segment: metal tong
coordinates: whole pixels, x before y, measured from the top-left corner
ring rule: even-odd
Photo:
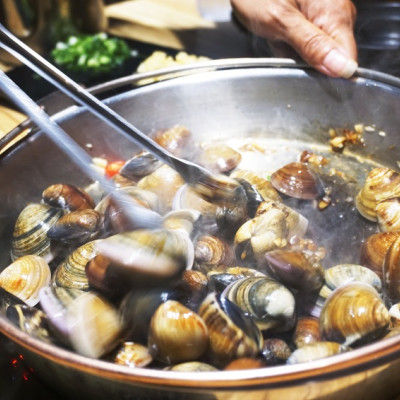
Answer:
[[[192,185],[199,194],[208,200],[220,204],[235,203],[242,195],[240,186],[238,182],[223,175],[217,175],[194,163],[184,159],[178,158],[157,144],[146,135],[93,95],[26,45],[0,24],[0,46],[70,97],[118,131],[127,138],[133,139],[136,144],[145,149],[177,171],[187,183]]]

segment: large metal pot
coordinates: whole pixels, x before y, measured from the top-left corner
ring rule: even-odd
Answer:
[[[209,70],[134,89],[127,89],[108,98],[107,102],[123,116],[147,133],[179,123],[187,126],[197,139],[242,137],[253,135],[260,137],[285,139],[328,146],[328,130],[332,127],[352,127],[357,123],[376,126],[376,130],[386,134],[365,134],[365,146],[353,149],[360,162],[372,162],[398,169],[398,150],[400,143],[400,80],[386,75],[367,71],[359,71],[359,75],[351,80],[332,79],[322,76],[311,69],[298,67],[292,62],[280,60],[242,60],[235,63],[209,63]],[[248,397],[254,399],[282,399],[361,398],[366,399],[389,398],[400,391],[398,383],[398,370],[400,366],[400,337],[394,337],[336,356],[304,364],[273,367],[254,370],[189,373],[143,369],[131,369],[106,362],[87,358],[41,342],[23,333],[0,315],[0,331],[19,345],[27,361],[43,379],[63,393],[99,399],[120,398],[182,398],[229,399]],[[0,160],[0,185],[2,192],[0,199],[0,265],[3,269],[8,263],[10,233],[17,214],[28,201],[38,200],[42,189],[55,181],[71,181],[83,185],[89,181],[59,148],[43,132],[37,132],[20,143]],[[83,148],[91,142],[90,155],[119,159],[129,157],[136,148],[134,144],[123,138],[83,109],[72,105],[53,117]],[[117,86],[106,84],[103,89]]]

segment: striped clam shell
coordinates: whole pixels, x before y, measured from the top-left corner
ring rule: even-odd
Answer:
[[[383,167],[377,167],[370,171],[367,177],[364,185],[358,193],[355,200],[355,204],[357,209],[363,217],[372,221],[377,221],[376,207],[378,203],[389,198],[400,196],[400,175],[395,171],[389,168]]]
[[[263,338],[261,333],[256,324],[248,317],[234,304],[227,299],[216,295],[215,293],[210,293],[201,304],[199,310],[199,315],[204,321],[208,329],[209,335],[209,355],[212,363],[218,366],[225,366],[232,360],[243,357],[253,357],[260,353],[263,346]]]
[[[55,270],[52,277],[52,285],[66,288],[82,290],[84,291],[89,290],[89,284],[85,269],[88,262],[97,255],[96,243],[99,241],[91,241],[79,247],[69,254],[66,258]]]
[[[327,299],[322,309],[320,317],[320,330],[323,338],[329,341],[335,341],[342,344],[349,345],[355,345],[368,343],[383,336],[390,323],[390,318],[388,310],[378,293],[371,285],[360,282],[356,282],[346,284],[336,289]]]
[[[241,309],[252,318],[261,330],[266,330],[274,328],[280,331],[288,330],[294,326],[295,320],[295,300],[293,295],[287,288],[277,281],[269,277],[247,277],[234,282],[223,291],[222,296],[227,298]]]
[[[44,258],[49,262],[54,258],[51,249],[51,239],[47,237],[47,233],[51,226],[55,224],[60,217],[64,214],[64,210],[55,208],[42,204],[30,203],[22,210],[17,219],[13,230],[11,256],[13,260],[25,255],[31,254],[35,254]]]

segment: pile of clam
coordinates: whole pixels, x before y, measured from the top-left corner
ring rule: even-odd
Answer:
[[[318,174],[318,167],[303,161],[295,161],[274,171],[268,171],[268,176],[241,168],[241,152],[220,143],[194,143],[189,131],[182,127],[174,127],[155,135],[157,142],[176,155],[192,154],[196,147],[196,161],[214,172],[228,175],[239,182],[245,193],[245,200],[234,204],[213,204],[205,200],[173,170],[144,151],[136,154],[111,178],[116,186],[115,192],[104,194],[93,191],[94,184],[84,190],[69,183],[56,183],[45,189],[37,203],[30,203],[21,211],[15,225],[11,243],[11,262],[0,274],[0,306],[6,316],[23,330],[43,340],[72,350],[87,357],[100,358],[131,367],[148,367],[195,371],[249,368],[304,362],[337,354],[393,334],[400,300],[399,227],[400,191],[399,174],[387,168],[373,168],[359,193],[354,193],[357,208],[363,216],[378,223],[376,231],[362,243],[360,264],[324,265],[325,250],[307,236],[310,221],[285,203],[285,199],[294,198],[315,203],[315,213],[325,212],[318,206],[322,201],[329,207],[326,190]],[[141,210],[151,210],[160,215],[161,226],[150,229],[137,224],[130,207]]]

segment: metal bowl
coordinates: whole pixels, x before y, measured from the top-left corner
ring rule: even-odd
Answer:
[[[192,74],[133,89],[129,84],[143,77],[134,76],[97,87],[94,92],[107,91],[106,102],[142,130],[149,133],[178,123],[187,126],[198,140],[253,136],[320,146],[328,150],[329,128],[352,128],[359,123],[376,127],[376,132],[365,134],[365,146],[346,149],[344,154],[362,164],[374,165],[379,164],[397,169],[399,161],[398,152],[400,141],[398,130],[400,123],[400,80],[391,76],[366,70],[358,70],[358,76],[350,80],[332,79],[287,60],[241,60],[210,62],[197,67],[187,68]],[[191,373],[138,368],[132,369],[85,357],[42,342],[23,333],[0,315],[0,331],[20,346],[27,362],[44,380],[62,393],[81,398],[168,399],[188,398],[215,399],[234,399],[246,396],[256,399],[281,399],[388,398],[400,391],[397,383],[400,364],[400,336],[380,341],[337,356],[302,364],[281,366],[250,370]],[[19,142],[1,157],[0,185],[2,192],[0,199],[0,265],[3,269],[9,262],[10,233],[17,214],[27,202],[39,200],[42,189],[55,181],[67,181],[82,185],[90,181],[70,160],[64,149],[57,147],[43,132],[34,131],[28,138]],[[94,156],[106,155],[110,159],[128,158],[137,148],[134,144],[122,137],[82,108],[72,105],[53,116],[70,136]],[[124,87],[113,94],[117,87]]]

